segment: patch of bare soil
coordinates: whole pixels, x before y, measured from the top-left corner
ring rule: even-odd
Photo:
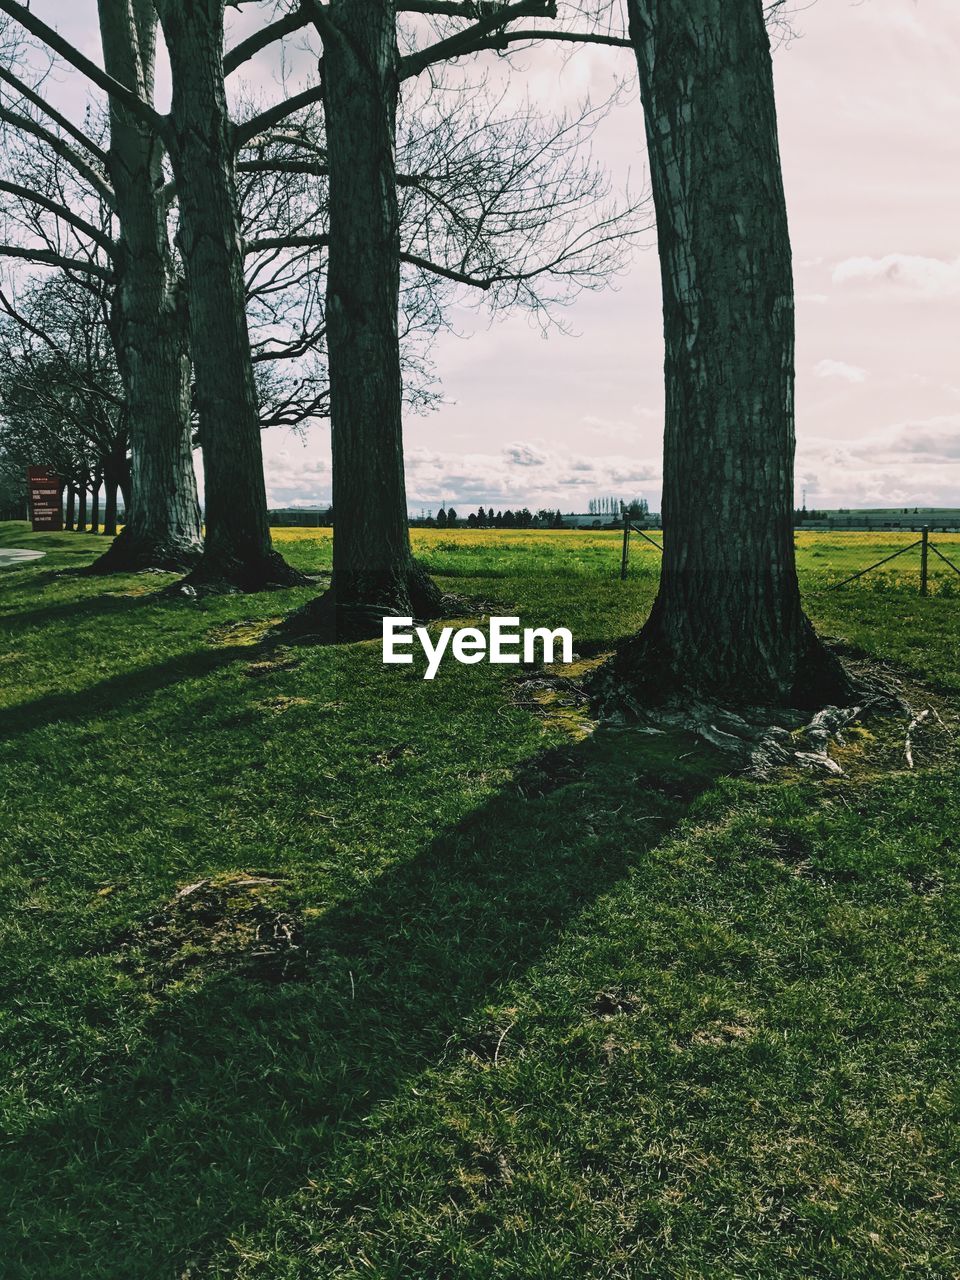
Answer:
[[[205,637],[208,644],[218,647],[254,647],[259,645],[273,628],[283,620],[279,617],[261,619],[249,619],[216,625],[208,630]]]
[[[530,710],[544,721],[545,727],[553,726],[564,730],[572,740],[580,741],[590,736],[598,724],[590,709],[590,698],[584,687],[584,680],[610,656],[604,653],[598,657],[584,658],[575,655],[574,662],[563,666],[562,673],[545,668],[533,672],[527,671],[519,674],[513,688],[512,704]]]
[[[304,942],[302,914],[297,903],[291,902],[280,878],[238,873],[218,876],[182,886],[166,904],[134,930],[121,944],[125,959],[156,991],[179,981],[215,972],[226,972],[271,984],[298,980],[305,975],[308,955]]]

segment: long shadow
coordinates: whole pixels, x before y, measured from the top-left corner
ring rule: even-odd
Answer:
[[[128,1051],[85,1067],[96,1086],[30,1126],[2,1155],[14,1221],[29,1225],[6,1252],[22,1264],[20,1274],[88,1280],[152,1280],[159,1275],[206,1274],[204,1264],[241,1226],[258,1227],[266,1201],[296,1191],[308,1178],[320,1181],[365,1132],[364,1119],[413,1077],[448,1054],[493,1053],[497,1028],[485,1027],[483,1011],[527,971],[579,914],[626,874],[655,876],[648,853],[718,774],[713,758],[692,751],[683,760],[650,755],[650,739],[600,732],[592,740],[529,763],[500,793],[427,845],[418,856],[381,874],[367,887],[331,907],[287,891],[286,909],[305,918],[303,969],[295,981],[272,982],[237,971],[203,970],[200,989],[162,987],[156,1013]],[[120,948],[113,962],[131,973]],[[149,982],[149,963],[138,972],[137,982]],[[350,1213],[349,1190],[344,1190],[343,1213]]]
[[[133,701],[184,680],[203,677],[240,659],[253,660],[257,655],[255,648],[240,645],[206,649],[176,655],[163,662],[113,676],[77,691],[49,695],[0,710],[0,741],[55,723],[81,721],[98,714],[109,713]]]
[[[81,623],[98,618],[126,613],[154,602],[154,598],[150,596],[122,597],[106,595],[101,593],[93,597],[47,605],[25,610],[14,607],[7,615],[0,611],[0,633],[14,634],[38,627],[61,621]]]

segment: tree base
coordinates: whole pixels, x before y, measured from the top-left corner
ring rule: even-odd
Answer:
[[[381,638],[383,617],[412,617],[422,621],[443,615],[443,595],[422,566],[415,561],[403,576],[387,578],[353,577],[350,590],[344,595],[341,584],[335,575],[329,590],[294,613],[282,624],[281,631],[287,637],[319,643],[342,643]]]
[[[272,551],[263,556],[246,559],[228,557],[205,551],[183,581],[170,589],[170,594],[181,595],[252,594],[260,591],[310,585],[311,580],[306,574],[289,565],[278,552]]]
[[[652,708],[706,700],[728,707],[766,707],[816,711],[828,706],[847,706],[857,701],[861,692],[837,655],[822,642],[805,616],[792,671],[779,677],[762,669],[761,663],[746,664],[723,681],[714,678],[708,668],[698,666],[695,654],[688,662],[674,652],[659,625],[656,609],[640,632],[621,643],[614,657],[597,670],[590,682],[589,691],[595,711],[603,717],[641,718]]]
[[[197,565],[202,555],[202,544],[198,542],[168,543],[136,538],[127,525],[100,557],[80,572],[93,576],[114,574],[144,572],[150,570],[178,573],[187,573]]]

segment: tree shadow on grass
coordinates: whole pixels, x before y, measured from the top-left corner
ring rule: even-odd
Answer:
[[[139,699],[185,680],[200,679],[241,659],[252,662],[257,656],[257,649],[248,645],[236,645],[180,653],[163,662],[116,675],[79,690],[48,695],[0,710],[0,742],[57,723],[82,721],[101,714],[109,714]]]
[[[155,602],[154,595],[123,596],[99,594],[92,597],[60,602],[29,609],[12,608],[9,614],[0,613],[0,634],[15,634],[63,621],[81,625],[89,621],[111,618]]]
[[[229,964],[191,941],[191,968],[157,977],[144,932],[95,960],[151,992],[157,1003],[141,1033],[130,1033],[125,1051],[87,1063],[79,1098],[49,1111],[6,1146],[1,1160],[18,1236],[5,1247],[27,1275],[53,1280],[155,1280],[157,1276],[206,1275],[205,1264],[238,1230],[263,1224],[264,1203],[319,1179],[349,1143],[362,1140],[365,1118],[424,1069],[451,1054],[493,1052],[497,1028],[484,1027],[485,1009],[506,994],[586,908],[626,875],[653,875],[649,852],[718,775],[716,759],[677,740],[601,731],[590,740],[529,761],[499,793],[428,844],[416,858],[390,868],[339,904],[310,898],[309,888],[290,883],[280,892],[287,917],[300,920],[302,961],[292,981],[271,981]]]

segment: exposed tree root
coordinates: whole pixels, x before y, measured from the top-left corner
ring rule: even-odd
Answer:
[[[843,774],[842,766],[829,754],[831,742],[842,742],[842,731],[859,718],[865,709],[862,705],[823,708],[808,721],[803,713],[779,708],[759,707],[734,712],[715,703],[689,701],[651,710],[641,720],[647,731],[690,733],[729,757],[736,770],[756,779],[767,778],[774,769],[792,766],[832,774]]]
[[[945,734],[951,734],[939,713],[935,708],[929,707],[913,716],[908,726],[904,746],[904,756],[909,769],[914,769],[914,748],[916,731],[932,719],[936,722]]]
[[[309,585],[311,581],[308,575],[290,566],[279,553],[273,551],[264,556],[248,559],[236,559],[204,552],[203,556],[183,581],[169,588],[165,594],[174,597],[194,598],[207,595],[253,593],[265,590]]]
[[[354,578],[346,591],[342,590],[335,576],[328,591],[292,613],[278,630],[283,637],[305,643],[342,643],[381,638],[383,617],[412,617],[420,622],[450,615],[455,598],[443,595],[421,564],[415,563],[406,573],[398,577]]]
[[[912,770],[918,734],[922,735],[925,754],[936,756],[951,748],[955,737],[933,705],[918,712],[913,703],[930,692],[903,679],[889,666],[872,661],[851,661],[843,668],[858,698],[849,704],[824,706],[811,715],[802,709],[764,706],[730,708],[717,701],[675,694],[644,706],[638,699],[635,685],[617,687],[612,681],[613,663],[607,663],[595,676],[590,689],[594,707],[607,727],[636,726],[647,732],[689,732],[728,756],[734,770],[761,781],[782,768],[799,768],[834,776],[844,775],[846,761],[861,760],[862,752],[846,742],[845,735],[868,715],[874,730],[878,722],[873,717],[908,718],[902,753],[897,750],[894,724],[878,740],[861,722],[857,736],[873,743],[874,766],[884,771],[896,770],[902,758]],[[934,725],[946,743],[931,739],[928,729]]]

